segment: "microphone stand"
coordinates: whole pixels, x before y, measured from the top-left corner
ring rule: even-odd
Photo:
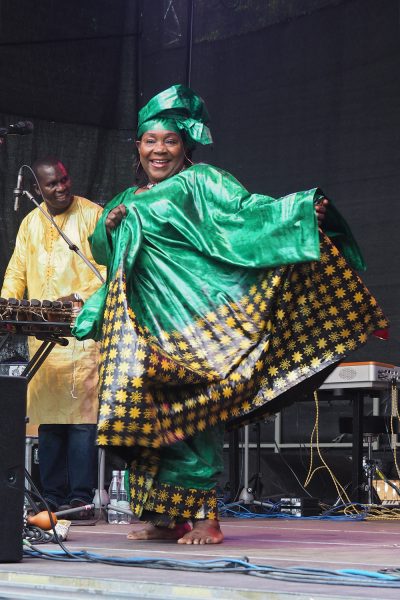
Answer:
[[[77,245],[72,242],[61,229],[54,220],[53,216],[45,211],[31,194],[26,190],[20,190],[20,196],[25,196],[34,203],[37,207],[42,213],[52,224],[67,244],[70,250],[74,251],[86,264],[99,279],[103,284],[105,281],[101,274],[98,270],[88,259],[80,250]]]

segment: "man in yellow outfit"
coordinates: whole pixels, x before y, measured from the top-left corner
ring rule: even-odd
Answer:
[[[28,386],[28,415],[30,423],[39,425],[39,469],[43,493],[52,510],[69,507],[75,508],[91,502],[96,481],[96,468],[97,452],[95,443],[98,403],[98,347],[94,341],[80,342],[71,337],[67,347],[56,345]],[[69,250],[67,245],[51,222],[36,208],[25,217],[19,228],[14,252],[7,268],[1,293],[1,297],[22,299],[26,291],[28,299],[68,300],[79,295],[84,302],[101,284],[100,280],[95,274],[75,252]],[[93,260],[88,240],[94,229],[102,211],[101,207],[86,199],[71,194],[71,181],[66,168],[57,158],[49,157],[36,161],[32,167],[39,185],[35,185],[35,191],[42,194],[45,203],[41,206],[49,213],[60,228],[91,262],[101,271]],[[41,342],[30,336],[29,351],[31,356],[35,353]],[[89,513],[82,511],[75,514],[75,518],[85,518]]]

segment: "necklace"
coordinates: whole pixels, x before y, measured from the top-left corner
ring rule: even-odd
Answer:
[[[143,186],[143,188],[150,189],[151,189],[159,183],[161,182],[148,182],[147,184]],[[178,173],[178,174],[182,172],[185,168],[185,166],[183,166]]]

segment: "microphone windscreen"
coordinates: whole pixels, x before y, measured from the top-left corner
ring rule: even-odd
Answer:
[[[9,133],[13,133],[22,135],[26,134],[30,134],[33,130],[34,128],[33,123],[29,121],[20,121],[15,124],[9,126]]]

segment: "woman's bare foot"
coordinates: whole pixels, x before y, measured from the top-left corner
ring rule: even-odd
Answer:
[[[219,521],[217,520],[201,520],[197,521],[194,521],[193,529],[178,539],[178,544],[217,544],[222,542],[224,538],[223,534],[220,528]]]
[[[191,531],[191,527],[189,523],[184,523],[177,525],[173,528],[171,528],[156,526],[151,523],[145,523],[143,527],[137,530],[133,529],[127,536],[128,539],[135,540],[179,540],[187,533]]]

